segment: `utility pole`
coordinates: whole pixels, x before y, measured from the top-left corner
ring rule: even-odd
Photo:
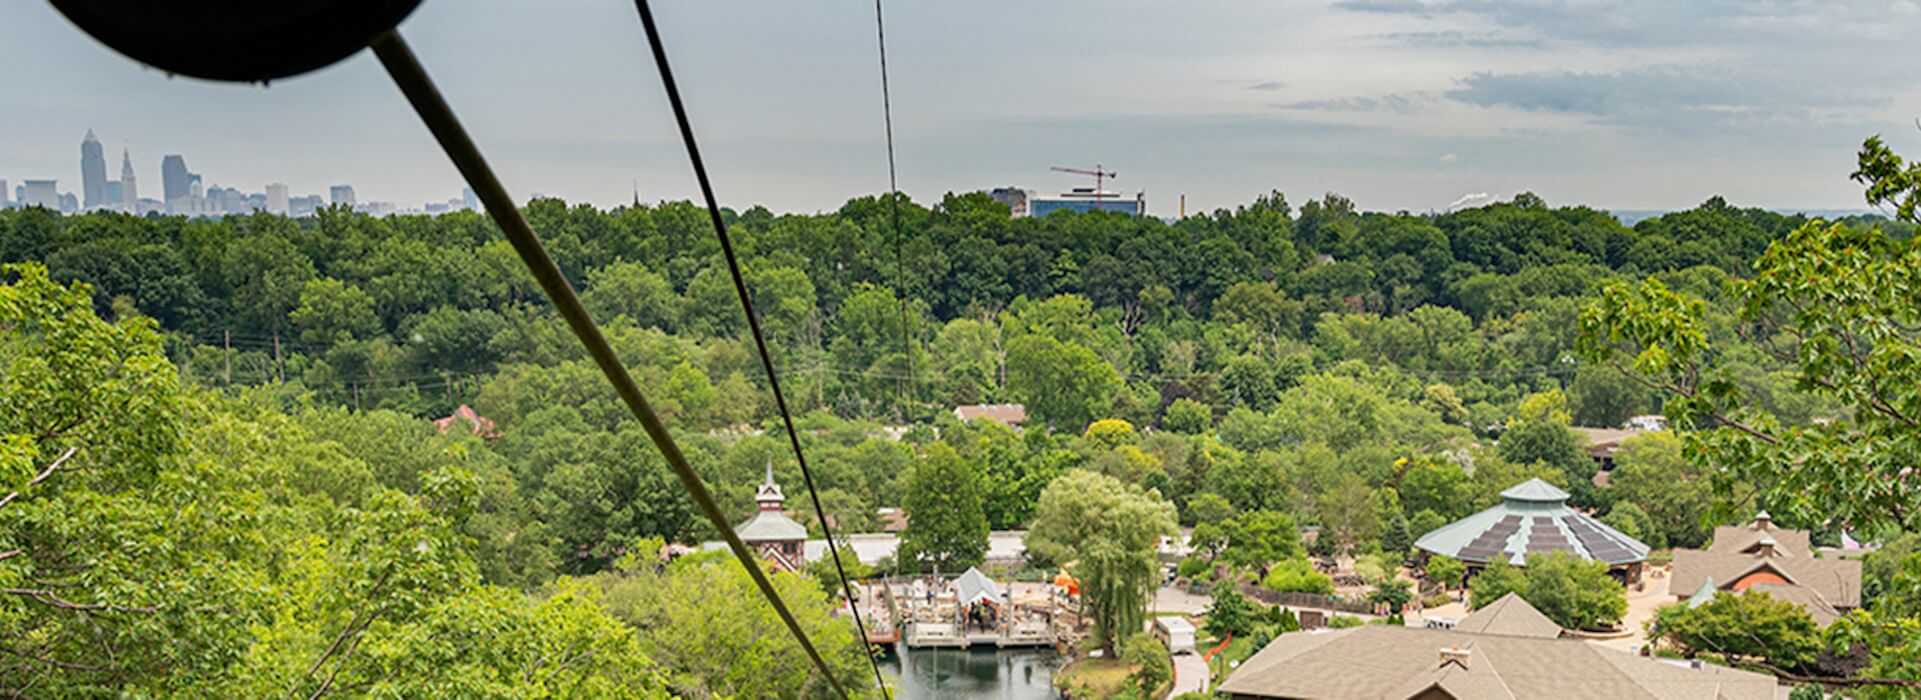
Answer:
[[[231,332],[229,328],[228,330],[223,331],[224,362],[223,377],[223,383],[230,386],[232,382],[231,375],[231,357],[232,353],[231,342]]]

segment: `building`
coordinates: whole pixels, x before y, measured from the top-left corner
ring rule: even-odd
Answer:
[[[289,215],[295,217],[303,217],[312,216],[318,210],[326,206],[326,202],[318,194],[299,197],[293,197],[288,200]]]
[[[4,179],[0,179],[0,208],[9,208],[12,204],[10,196],[10,191],[7,186],[7,181]]]
[[[24,180],[20,199],[23,206],[38,206],[56,210],[60,209],[61,203],[61,197],[57,187],[57,180]]]
[[[480,205],[476,193],[470,188],[463,188],[462,194],[461,198],[465,209],[472,211],[479,211]]]
[[[1369,624],[1347,629],[1282,634],[1243,663],[1217,690],[1236,700],[1260,698],[1362,698],[1432,700],[1495,698],[1565,700],[1629,699],[1772,700],[1777,697],[1777,680],[1769,675],[1709,665],[1695,665],[1648,658],[1562,636],[1562,630],[1516,595],[1510,595],[1464,618],[1452,630]]]
[[[106,167],[102,148],[93,131],[88,129],[81,145],[81,168],[83,197],[82,204],[87,209],[103,207],[116,203],[108,198]]]
[[[807,559],[805,549],[807,529],[784,513],[784,496],[773,477],[771,462],[768,462],[763,483],[756,491],[757,513],[734,529],[745,545],[784,570],[798,572]]]
[[[344,206],[350,209],[356,205],[354,189],[351,185],[335,185],[330,188],[330,200],[333,205]]]
[[[1627,440],[1639,434],[1640,430],[1631,428],[1623,429],[1574,427],[1572,430],[1583,437],[1588,455],[1597,464],[1599,473],[1605,473],[1612,470],[1614,457],[1621,445]]]
[[[446,434],[458,424],[462,426],[470,433],[488,440],[496,439],[500,436],[496,432],[495,422],[479,414],[467,404],[461,404],[452,415],[434,420],[435,424],[440,433]]]
[[[1426,554],[1447,556],[1463,561],[1471,575],[1498,559],[1522,567],[1528,555],[1559,551],[1587,560],[1605,562],[1614,576],[1630,586],[1639,582],[1650,547],[1566,505],[1568,493],[1536,478],[1502,491],[1502,503],[1422,535],[1414,545]]]
[[[264,209],[270,213],[284,215],[288,215],[290,210],[290,204],[287,185],[283,183],[271,183],[266,186]]]
[[[1029,190],[1012,187],[1000,187],[992,189],[989,193],[990,198],[1009,207],[1011,218],[1023,218],[1029,216],[1029,201],[1033,193]]]
[[[135,176],[129,152],[123,148],[123,164],[120,178],[121,186],[121,195],[119,202],[126,211],[136,214],[140,213],[139,199]]]
[[[1827,625],[1861,604],[1861,561],[1834,557],[1819,557],[1811,545],[1809,531],[1776,528],[1767,512],[1760,512],[1750,524],[1717,527],[1707,550],[1674,549],[1673,572],[1669,590],[1680,600],[1689,600],[1691,604],[1702,604],[1720,592],[1760,591],[1804,608],[1819,625]]]
[[[1017,428],[1025,421],[1026,415],[1024,404],[982,404],[958,406],[953,411],[955,416],[962,422],[968,422],[977,419],[985,419],[1012,428]]]
[[[1145,216],[1144,194],[1127,197],[1118,192],[1110,191],[1095,192],[1093,188],[1077,188],[1053,198],[1034,197],[1028,200],[1029,216],[1044,217],[1056,211],[1070,211],[1082,213],[1097,211],[1115,212],[1133,216]]]
[[[175,154],[163,156],[162,171],[163,201],[170,202],[189,195],[191,175],[185,164],[183,156]]]

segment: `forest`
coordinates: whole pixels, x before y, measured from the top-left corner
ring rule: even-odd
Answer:
[[[1859,293],[1888,319],[1881,345],[1912,348],[1911,290],[1889,265],[1914,258],[1912,198],[1898,215],[1824,222],[1711,200],[1626,227],[1606,212],[1522,194],[1489,206],[1442,213],[1370,212],[1334,193],[1296,205],[1274,191],[1242,206],[1166,221],[1101,212],[1018,219],[983,193],[948,194],[935,204],[866,196],[817,215],[726,210],[828,516],[841,532],[875,529],[878,508],[905,507],[911,521],[895,571],[979,562],[986,530],[1036,529],[1037,569],[1075,558],[1058,534],[1077,507],[1057,478],[1164,502],[1207,559],[1246,568],[1278,590],[1315,590],[1296,529],[1315,528],[1314,548],[1398,562],[1419,534],[1499,501],[1499,491],[1534,476],[1558,485],[1606,522],[1657,547],[1699,547],[1713,528],[1769,507],[1783,525],[1899,544],[1868,568],[1876,600],[1831,648],[1870,645],[1874,674],[1921,678],[1921,653],[1894,642],[1921,619],[1921,557],[1910,556],[1921,521],[1903,488],[1808,497],[1805,463],[1849,479],[1834,429],[1890,430],[1886,444],[1912,445],[1913,382],[1891,401],[1885,427],[1865,417],[1912,362],[1836,367],[1868,354],[1820,356],[1865,306],[1811,319],[1803,302]],[[716,536],[483,213],[373,218],[335,207],[300,220],[266,214],[209,219],[96,213],[68,216],[30,207],[0,215],[0,491],[0,614],[0,696],[823,696],[828,693],[740,571],[702,553],[662,564],[662,546]],[[765,467],[786,484],[800,481],[705,211],[686,201],[603,209],[538,198],[524,211],[727,512],[744,520]],[[827,617],[836,584],[823,575],[774,577],[844,678],[861,679],[866,664],[852,629]],[[1577,428],[1617,428],[1631,416],[1666,412],[1680,429],[1628,440],[1604,489]],[[1890,152],[1862,153],[1871,200],[1897,203],[1919,175]],[[954,418],[957,404],[1023,403],[1025,429]],[[1772,458],[1728,427],[1798,448],[1803,462]],[[483,431],[434,426],[463,404],[492,423]],[[1869,270],[1844,290],[1810,289],[1844,270]]]

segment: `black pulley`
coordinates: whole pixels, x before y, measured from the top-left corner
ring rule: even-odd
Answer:
[[[138,3],[121,0],[51,0],[51,4],[86,33],[123,55],[166,72],[217,81],[260,82],[297,75],[330,65],[367,46],[373,39],[397,25],[419,4],[419,0],[150,0]]]

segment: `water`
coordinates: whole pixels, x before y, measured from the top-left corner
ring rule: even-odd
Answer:
[[[1050,683],[1061,661],[1052,648],[995,649],[989,646],[966,649],[909,649],[903,644],[897,644],[894,658],[886,660],[883,667],[896,679],[896,697],[906,700],[988,699],[1003,700],[1051,700],[1059,697]]]

